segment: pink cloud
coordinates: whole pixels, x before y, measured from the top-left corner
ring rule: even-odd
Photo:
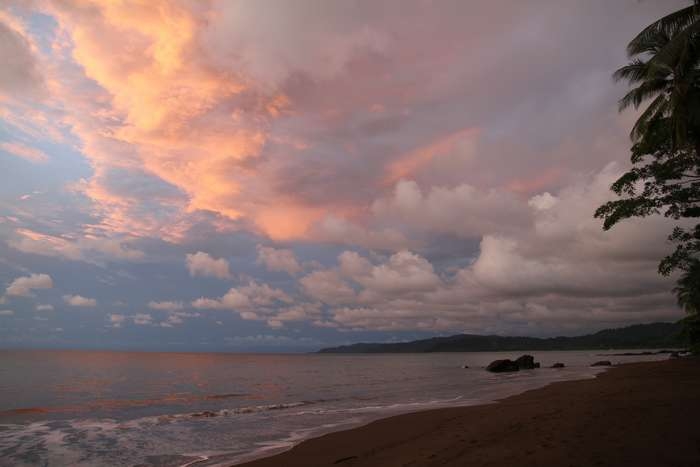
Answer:
[[[10,154],[24,159],[34,163],[46,163],[50,158],[42,151],[38,149],[30,147],[21,143],[3,142],[0,145],[0,149]]]

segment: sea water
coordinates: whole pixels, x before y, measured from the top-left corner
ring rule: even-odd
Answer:
[[[487,403],[557,381],[588,378],[603,370],[589,366],[595,360],[608,359],[617,362],[666,359],[666,355],[600,357],[601,351],[528,352],[543,364],[541,369],[493,375],[482,368],[495,359],[516,357],[525,352],[405,354],[272,354],[158,353],[75,351],[0,351],[0,466],[225,466],[284,450],[305,439],[328,432],[351,428],[385,416],[433,408]],[[545,368],[556,362],[566,363],[565,369]]]

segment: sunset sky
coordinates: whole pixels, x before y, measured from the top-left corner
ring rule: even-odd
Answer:
[[[0,347],[98,347],[134,349],[304,351],[348,342],[401,340],[463,332],[532,335],[575,334],[632,323],[675,320],[682,316],[670,292],[673,281],[656,274],[657,261],[673,248],[665,239],[674,224],[664,217],[630,221],[604,233],[592,212],[611,196],[609,184],[629,166],[629,131],[636,114],[616,112],[625,85],[613,83],[611,73],[626,62],[625,44],[649,22],[688,3],[680,0],[309,1],[139,0],[0,0]]]

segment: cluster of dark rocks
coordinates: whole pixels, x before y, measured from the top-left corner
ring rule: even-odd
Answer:
[[[530,355],[523,355],[515,360],[505,359],[494,361],[487,366],[486,370],[495,373],[516,371],[528,369],[540,368],[540,363],[534,361],[534,357]]]
[[[540,368],[540,363],[534,361],[534,357],[530,355],[523,355],[515,360],[506,359],[496,360],[490,363],[486,368],[486,370],[494,373],[509,372],[539,368]],[[611,362],[607,360],[594,362],[591,366],[595,367],[600,366],[612,366]],[[549,367],[556,369],[565,367],[564,363],[558,362]],[[463,368],[468,368],[468,366],[464,364]]]
[[[486,368],[486,370],[494,373],[509,372],[531,369],[540,368],[540,363],[534,361],[534,357],[530,355],[523,355],[515,360],[505,359],[496,360],[490,363]],[[689,353],[685,351],[660,350],[658,351],[630,352],[615,354],[607,354],[614,355],[625,356],[648,355],[669,354],[669,358],[681,358]],[[595,362],[590,365],[591,367],[608,366],[612,366],[612,362],[608,360],[601,360]],[[557,362],[548,368],[566,368],[563,363]],[[469,368],[466,364],[461,368]]]

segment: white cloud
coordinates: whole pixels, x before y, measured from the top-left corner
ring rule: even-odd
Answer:
[[[448,233],[463,237],[477,237],[495,230],[502,231],[513,231],[527,226],[530,221],[529,213],[523,207],[524,202],[512,193],[501,189],[481,190],[464,183],[453,188],[441,187],[432,187],[425,195],[415,181],[401,180],[396,185],[393,195],[389,198],[377,200],[372,207],[373,213],[377,219],[406,225],[416,230],[437,233]]]
[[[173,312],[167,316],[166,320],[160,322],[158,326],[170,328],[184,323],[184,318],[193,318],[201,316],[201,313],[178,312]]]
[[[15,142],[14,143],[8,142],[2,142],[0,145],[0,150],[4,151],[15,156],[19,157],[34,163],[44,163],[48,161],[48,156],[42,151],[36,148],[30,147],[21,143]]]
[[[356,295],[355,291],[348,283],[343,280],[338,272],[334,270],[323,270],[319,271],[315,271],[301,278],[299,282],[302,288],[307,295],[328,304],[336,304],[352,302],[356,299]]]
[[[151,325],[153,322],[153,317],[149,314],[142,313],[138,313],[130,317],[135,325]]]
[[[199,251],[193,254],[187,254],[186,259],[186,263],[191,276],[205,276],[214,277],[222,279],[226,279],[231,277],[228,261],[222,258],[216,259],[203,252]]]
[[[35,309],[38,311],[53,311],[54,309],[53,305],[49,304],[40,304],[35,307]]]
[[[18,277],[10,283],[5,292],[7,296],[32,296],[32,290],[39,289],[48,289],[53,287],[53,280],[48,274],[31,274],[28,276]]]
[[[130,246],[126,241],[115,238],[84,236],[76,239],[53,235],[49,235],[25,228],[15,229],[15,236],[8,240],[8,244],[15,249],[27,253],[53,257],[60,257],[75,261],[83,261],[89,263],[101,265],[105,260],[138,261],[145,257],[144,252]]]
[[[279,329],[283,327],[284,327],[284,323],[281,321],[277,319],[267,319],[267,324],[270,328],[275,329]]]
[[[206,298],[202,297],[192,302],[193,307],[201,309],[209,308],[213,309],[242,310],[252,313],[250,310],[254,308],[263,307],[281,303],[291,303],[293,300],[288,294],[281,290],[270,287],[268,284],[259,284],[253,280],[244,286],[231,288],[225,295],[217,299]]]
[[[278,309],[274,316],[275,319],[282,322],[289,321],[305,321],[319,318],[321,315],[321,304],[316,302],[314,303],[301,303]]]
[[[184,309],[184,304],[179,301],[151,301],[148,303],[148,307],[155,310],[164,311],[175,311]]]
[[[517,204],[525,212],[519,217],[530,219],[521,229],[497,229],[483,234],[477,256],[465,266],[445,270],[440,276],[428,259],[414,252],[402,250],[375,264],[367,258],[354,252],[342,252],[335,267],[318,270],[301,278],[299,284],[306,295],[331,306],[330,319],[319,314],[310,319],[314,326],[347,329],[451,331],[533,333],[579,331],[639,322],[677,320],[683,313],[675,306],[671,292],[672,280],[656,274],[656,263],[671,248],[664,240],[670,229],[667,218],[655,217],[628,221],[608,232],[602,231],[600,220],[592,218],[595,208],[610,197],[609,186],[620,174],[615,165],[609,165],[599,172],[570,185],[555,194],[546,192]]]
[[[121,328],[123,323],[126,319],[126,316],[122,314],[109,314],[108,317],[110,324],[111,322],[111,327],[117,328]]]
[[[370,277],[359,279],[367,288],[381,292],[388,293],[417,292],[435,289],[441,282],[440,278],[435,274],[432,264],[422,257],[409,251],[403,250],[391,256],[386,263],[372,267]]]
[[[293,252],[288,249],[277,249],[260,245],[257,246],[258,258],[258,263],[264,264],[269,271],[279,271],[286,272],[291,275],[295,275],[302,271],[302,268]]]
[[[266,284],[260,284],[252,280],[247,285],[230,289],[224,296],[215,299],[202,297],[192,302],[192,306],[199,309],[210,309],[229,310],[237,312],[243,320],[266,321],[269,326],[275,328],[281,327],[284,321],[295,321],[312,318],[320,314],[320,304],[304,303],[294,303],[295,299],[280,289],[273,288]]]
[[[338,259],[340,272],[347,277],[355,279],[371,274],[372,268],[372,263],[357,253],[350,251],[345,251],[339,255]]]
[[[9,316],[14,314],[14,311],[5,309],[1,310],[0,311],[0,316]]]
[[[63,299],[65,303],[71,306],[78,307],[95,307],[97,304],[97,299],[84,297],[80,295],[64,295]]]

